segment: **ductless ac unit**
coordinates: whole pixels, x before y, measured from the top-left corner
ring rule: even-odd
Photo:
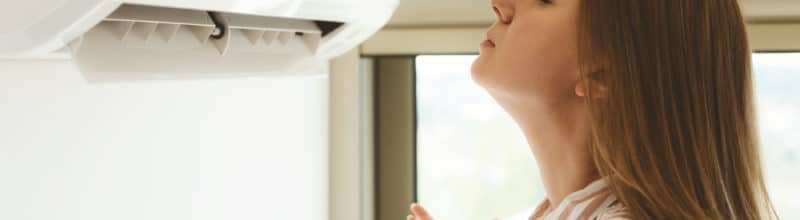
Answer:
[[[0,57],[18,59],[52,57],[72,59],[89,80],[111,80],[251,76],[313,76],[324,74],[327,60],[353,48],[379,29],[388,21],[397,5],[396,0],[156,0],[30,0],[12,3],[0,9],[5,20],[0,22]]]

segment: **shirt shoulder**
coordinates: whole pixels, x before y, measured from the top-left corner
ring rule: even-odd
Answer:
[[[628,210],[622,203],[617,200],[617,201],[608,206],[599,213],[595,219],[598,220],[631,220],[632,218]]]

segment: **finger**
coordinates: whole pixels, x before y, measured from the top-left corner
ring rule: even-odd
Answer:
[[[412,204],[411,206],[411,210],[418,219],[423,220],[432,220],[432,218],[426,210],[420,205],[416,204]]]
[[[407,220],[416,220],[414,216],[412,215],[408,215],[406,219]]]

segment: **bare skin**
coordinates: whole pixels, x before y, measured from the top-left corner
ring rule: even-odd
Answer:
[[[479,57],[472,65],[472,78],[488,92],[516,122],[523,131],[530,149],[538,163],[548,200],[554,208],[569,194],[579,190],[600,177],[594,165],[588,147],[590,142],[591,124],[589,118],[589,108],[585,101],[586,89],[580,78],[578,59],[577,27],[580,0],[492,0],[492,10],[496,13],[497,21],[487,32],[487,38],[491,42],[482,44]],[[410,208],[413,214],[408,216],[406,220],[432,220],[430,215],[421,205],[413,204]],[[604,88],[590,88],[599,97],[604,97]]]

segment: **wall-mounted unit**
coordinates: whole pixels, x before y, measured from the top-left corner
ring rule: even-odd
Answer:
[[[7,6],[0,9],[0,29],[0,58],[13,59],[71,58],[89,80],[114,80],[248,76],[316,76],[325,74],[327,60],[353,48],[377,31],[388,21],[397,5],[398,0],[156,0],[32,0],[15,2],[13,7]]]

